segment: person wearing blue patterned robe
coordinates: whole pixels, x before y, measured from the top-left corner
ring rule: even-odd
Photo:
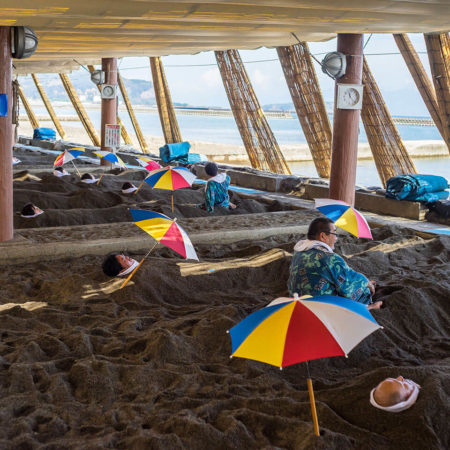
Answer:
[[[333,252],[335,243],[337,239],[335,224],[329,218],[317,218],[311,223],[308,232],[308,239],[299,241],[294,248],[294,253],[290,267],[290,274],[288,282],[288,287],[291,297],[296,292],[299,296],[308,295],[314,296],[325,295],[334,295],[344,297],[368,305],[369,310],[381,308],[382,302],[372,303],[372,296],[375,291],[375,281],[367,279],[364,275],[350,268],[343,258]]]
[[[218,165],[212,162],[208,162],[205,166],[205,173],[211,177],[207,182],[205,188],[205,209],[209,212],[213,212],[215,206],[233,209],[237,207],[229,201],[229,197],[228,190],[230,182],[230,177],[225,173],[218,174]]]

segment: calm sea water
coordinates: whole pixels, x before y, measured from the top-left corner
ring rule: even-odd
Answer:
[[[242,141],[237,127],[233,117],[195,116],[178,114],[177,117],[183,139],[188,140],[237,145],[242,145]],[[291,145],[307,143],[298,120],[297,119],[278,119],[270,118],[269,123],[279,145]],[[450,180],[450,156],[435,158],[415,158],[414,162],[419,173],[440,175]],[[429,127],[405,125],[397,125],[398,130],[403,140],[441,140],[441,136],[435,127]],[[380,181],[373,160],[367,160],[358,162],[356,184],[366,185],[379,185]],[[135,112],[144,135],[162,136],[162,131],[158,115],[154,113],[144,112]],[[317,176],[313,162],[299,162],[290,164],[291,169],[294,174],[309,176]],[[88,115],[96,128],[100,129],[100,110],[88,110]],[[130,133],[133,129],[126,111],[121,111],[120,116]],[[55,108],[57,114],[64,115],[76,114],[73,110],[65,108]],[[359,142],[368,142],[362,123],[360,129]],[[45,109],[36,107],[34,111],[38,114],[46,114]],[[81,126],[80,122],[63,122],[75,126]],[[157,154],[157,149],[152,150]]]

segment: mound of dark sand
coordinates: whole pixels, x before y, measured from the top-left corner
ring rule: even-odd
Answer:
[[[124,449],[251,449],[274,448],[301,449],[440,449],[449,448],[449,305],[450,291],[449,262],[450,238],[442,237],[425,240],[401,228],[385,227],[373,230],[374,241],[361,241],[348,236],[338,241],[337,251],[345,255],[352,266],[379,280],[377,298],[383,300],[386,307],[372,314],[384,328],[371,335],[351,352],[348,359],[341,357],[310,361],[322,436],[314,437],[303,363],[280,370],[258,362],[236,358],[230,360],[231,344],[226,331],[250,313],[287,292],[286,283],[292,248],[296,239],[275,237],[262,241],[247,241],[231,245],[198,246],[201,263],[184,262],[167,249],[156,250],[127,286],[119,291],[120,280],[108,279],[100,271],[101,257],[92,257],[1,268],[0,445],[9,449],[111,448]],[[402,374],[423,386],[416,405],[400,414],[388,414],[369,405],[369,391],[383,378]]]

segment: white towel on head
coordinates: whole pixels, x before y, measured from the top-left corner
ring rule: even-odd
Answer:
[[[122,193],[125,194],[127,194],[135,192],[137,189],[134,185],[133,187],[126,189],[122,189]]]
[[[416,402],[419,392],[419,387],[416,383],[411,380],[405,380],[413,384],[413,391],[406,401],[401,402],[387,407],[384,407],[378,404],[374,398],[374,392],[376,388],[372,389],[370,393],[370,403],[375,407],[382,410],[390,412],[400,412],[405,410],[409,408]]]
[[[44,213],[44,211],[40,211],[42,212],[35,213],[34,215],[25,215],[21,214],[21,217],[26,218],[33,218],[38,216]]]
[[[54,170],[53,173],[56,177],[61,177],[65,176],[70,175],[67,171],[66,172],[64,168],[62,172],[57,170]]]
[[[88,184],[92,184],[98,181],[97,177],[92,179],[82,179],[81,182]]]
[[[127,275],[133,271],[137,266],[139,264],[138,261],[134,260],[132,261],[134,261],[132,265],[127,269],[122,272],[119,273],[118,276],[123,276]]]

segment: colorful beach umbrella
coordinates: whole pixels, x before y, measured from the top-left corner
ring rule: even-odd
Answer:
[[[162,167],[159,163],[147,157],[136,157],[138,163],[143,167],[149,171],[152,171],[158,169]]]
[[[96,155],[112,164],[120,167],[126,170],[126,166],[124,162],[115,153],[107,151],[98,151],[93,153],[96,154]]]
[[[172,249],[186,259],[198,260],[195,250],[187,234],[181,226],[176,223],[176,219],[172,219],[160,213],[146,210],[130,209],[134,224],[143,230],[151,236],[158,242]],[[154,245],[140,263],[123,283],[120,288],[124,287],[153,249]]]
[[[71,161],[77,171],[78,175],[81,176],[78,170],[73,161],[73,160],[77,158],[85,152],[86,151],[82,148],[74,148],[66,150],[65,151],[60,154],[59,154],[54,163],[54,167],[62,166],[62,165],[67,163]]]
[[[346,356],[356,345],[373,332],[382,327],[373,319],[366,305],[344,298],[327,295],[314,297],[308,296],[299,297],[295,294],[294,298],[278,298],[262,309],[251,314],[227,332],[231,335],[232,347],[232,356],[250,359],[273,365],[281,368],[298,363],[326,357],[339,356]],[[308,370],[308,383],[315,433],[319,435],[318,424],[311,378]]]
[[[174,191],[181,188],[191,187],[196,177],[195,175],[186,168],[182,167],[175,167],[167,166],[150,172],[143,182],[145,182],[154,188]],[[172,194],[171,201],[172,207],[172,211],[174,210],[173,197],[173,192]],[[142,185],[141,185],[135,193],[135,195]]]
[[[315,199],[315,207],[334,222],[336,226],[360,238],[367,238],[372,239],[372,236],[369,225],[363,215],[353,207],[342,201],[330,199],[322,199]]]

